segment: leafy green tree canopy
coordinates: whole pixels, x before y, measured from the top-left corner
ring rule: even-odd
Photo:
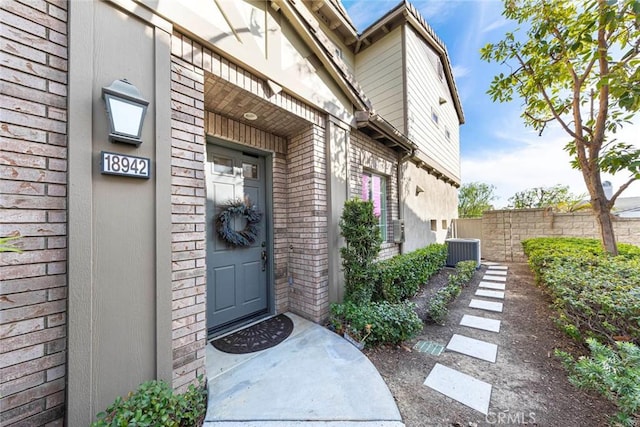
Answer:
[[[568,186],[558,184],[551,187],[537,187],[531,188],[515,193],[516,194],[508,199],[509,203],[508,208],[517,209],[540,208],[553,207],[561,211],[574,211],[580,204],[586,195],[576,195],[570,192]]]
[[[466,218],[481,217],[484,211],[493,209],[493,206],[490,202],[496,199],[495,191],[497,187],[485,183],[475,182],[464,184],[459,188],[458,197],[458,213],[460,218]]]
[[[617,250],[610,212],[617,197],[635,180],[640,179],[640,149],[629,141],[617,140],[614,136],[621,127],[636,118],[640,107],[640,0],[591,0],[583,1],[553,0],[504,0],[504,16],[520,24],[515,31],[506,33],[503,40],[486,46],[480,52],[484,60],[505,64],[509,71],[495,76],[488,91],[494,101],[507,102],[518,96],[524,101],[522,116],[524,123],[542,133],[549,122],[556,122],[570,137],[565,149],[573,156],[572,165],[581,171],[591,199],[591,205],[599,224],[604,248],[610,253],[616,254]],[[628,174],[628,179],[611,198],[607,199],[602,188],[601,172]]]

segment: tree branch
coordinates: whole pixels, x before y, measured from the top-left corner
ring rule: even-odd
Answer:
[[[565,121],[563,120],[554,107],[548,95],[544,86],[535,79],[535,74],[531,68],[527,66],[527,65],[523,59],[518,53],[519,52],[514,52],[514,55],[521,65],[525,73],[526,73],[535,81],[537,86],[544,98],[551,112],[554,117],[560,124],[563,129],[573,138],[577,139],[578,137],[575,132],[571,130]]]
[[[637,180],[638,179],[634,177],[619,187],[619,189],[613,194],[611,198],[608,202],[609,208],[610,209],[614,206],[616,199],[620,196],[622,192],[626,190],[631,184]]]

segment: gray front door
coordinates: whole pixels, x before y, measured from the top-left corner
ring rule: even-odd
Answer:
[[[211,333],[246,319],[261,315],[268,311],[268,284],[267,277],[268,264],[266,258],[268,245],[266,240],[268,219],[265,200],[265,162],[263,157],[256,157],[234,150],[207,144],[206,184],[207,200],[207,329]],[[262,214],[262,219],[258,225],[258,235],[254,243],[249,246],[236,246],[220,238],[216,224],[216,217],[227,203],[241,199],[246,204],[255,205]],[[243,230],[246,226],[246,219],[236,216],[233,222],[233,230]]]

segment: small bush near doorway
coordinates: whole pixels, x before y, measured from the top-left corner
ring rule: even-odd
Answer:
[[[176,395],[166,382],[159,380],[148,381],[140,385],[136,391],[131,393],[125,398],[119,397],[103,412],[99,413],[92,427],[148,426],[181,427],[197,427],[202,425],[207,410],[207,393],[201,377],[199,386],[190,385],[185,393]]]

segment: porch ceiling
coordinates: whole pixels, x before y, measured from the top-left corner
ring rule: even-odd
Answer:
[[[205,109],[247,124],[251,126],[282,137],[292,136],[298,134],[310,125],[308,121],[289,112],[273,104],[267,100],[241,88],[215,75],[207,73],[205,77],[204,98]],[[248,112],[258,115],[256,120],[247,120],[243,115]]]

